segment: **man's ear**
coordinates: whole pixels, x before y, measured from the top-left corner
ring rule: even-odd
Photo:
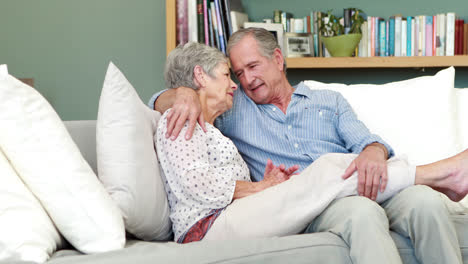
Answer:
[[[199,87],[197,88],[201,88],[205,87],[206,83],[205,77],[205,73],[201,66],[197,65],[194,68],[194,74],[193,72],[195,84]]]
[[[284,72],[284,58],[282,52],[279,48],[276,48],[274,51],[273,56],[275,61],[279,68],[279,70]]]

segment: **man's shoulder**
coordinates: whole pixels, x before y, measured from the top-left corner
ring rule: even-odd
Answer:
[[[330,89],[314,87],[307,85],[303,82],[301,82],[297,87],[297,91],[311,98],[322,98],[335,99],[339,97],[343,97],[341,93]]]

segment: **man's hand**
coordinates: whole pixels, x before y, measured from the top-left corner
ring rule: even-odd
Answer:
[[[342,177],[344,179],[349,178],[354,172],[358,171],[358,193],[375,201],[380,186],[380,192],[384,191],[388,182],[387,169],[387,163],[388,153],[385,147],[378,143],[372,143],[367,146],[349,166]]]
[[[186,121],[189,120],[189,126],[187,131],[185,135],[185,139],[188,140],[192,137],[197,121],[205,132],[207,131],[206,129],[204,117],[201,108],[200,102],[196,92],[193,89],[184,87],[178,87],[176,93],[175,100],[173,104],[170,112],[167,116],[168,121],[167,125],[167,129],[166,138],[170,138],[171,140],[175,140],[178,136]]]

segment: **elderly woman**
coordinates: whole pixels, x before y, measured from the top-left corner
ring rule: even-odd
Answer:
[[[217,117],[232,107],[234,92],[238,87],[231,79],[227,58],[216,49],[197,43],[189,43],[173,50],[167,58],[165,76],[167,88],[190,87],[196,90],[206,122],[206,133],[198,124],[190,141],[180,137],[171,140],[165,137],[167,129],[167,119],[170,109],[163,114],[158,125],[156,144],[158,155],[165,174],[165,187],[170,206],[175,241],[185,243],[194,241],[279,236],[299,233],[336,198],[357,194],[357,179],[356,175],[344,180],[340,177],[348,166],[355,158],[356,154],[328,154],[321,157],[298,175],[293,174],[299,168],[295,166],[286,169],[283,165],[276,166],[269,160],[265,169],[263,181],[251,182],[248,168],[230,139],[223,136],[213,124]],[[423,184],[436,186],[450,195],[449,187],[456,180],[466,182],[462,176],[448,179],[445,175],[427,175],[415,171],[424,169],[411,166],[403,159],[393,158],[388,161],[389,180],[385,191],[377,195],[377,202],[382,202],[404,188],[416,184]],[[183,130],[189,129],[187,122]],[[444,164],[435,164],[432,166],[444,166]]]

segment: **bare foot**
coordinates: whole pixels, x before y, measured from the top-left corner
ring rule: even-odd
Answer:
[[[468,193],[468,149],[447,159],[423,166],[418,166],[416,184],[425,184],[447,195],[453,201],[457,202],[463,199]]]

